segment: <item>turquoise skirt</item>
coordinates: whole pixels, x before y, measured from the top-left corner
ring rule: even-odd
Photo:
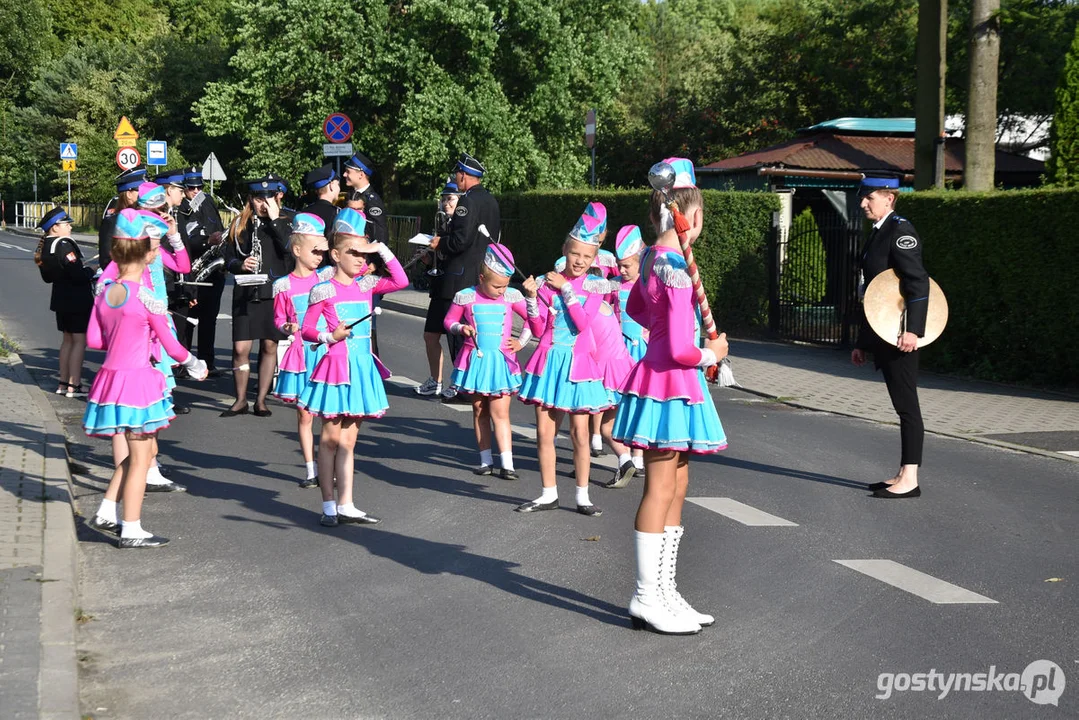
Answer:
[[[708,454],[719,452],[727,447],[727,439],[712,398],[706,386],[703,371],[700,373],[704,402],[691,404],[684,397],[662,401],[627,393],[623,395],[619,404],[612,433],[615,439],[636,448],[650,450],[661,450]]]
[[[599,379],[572,383],[569,379],[573,357],[572,348],[555,345],[549,349],[542,375],[525,373],[520,390],[519,399],[529,404],[534,404],[549,409],[555,409],[569,412],[594,414],[610,408],[614,405],[610,393]]]
[[[88,402],[84,413],[83,426],[87,435],[97,437],[109,437],[127,432],[142,434],[151,434],[168,427],[175,416],[171,395],[167,395],[160,400],[147,407],[140,408],[111,403]]]
[[[522,385],[522,374],[511,372],[505,355],[500,351],[486,350],[480,358],[474,348],[469,356],[466,370],[455,369],[452,375],[452,381],[459,391],[490,397],[499,397],[515,393]]]

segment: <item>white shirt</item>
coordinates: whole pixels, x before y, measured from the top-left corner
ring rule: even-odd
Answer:
[[[875,230],[881,229],[880,228],[888,218],[895,211],[890,210],[886,215],[872,225]]]

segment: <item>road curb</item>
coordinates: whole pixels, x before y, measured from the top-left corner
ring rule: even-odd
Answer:
[[[45,460],[43,497],[45,508],[45,522],[43,542],[42,599],[40,626],[39,719],[44,720],[76,720],[80,719],[79,706],[75,608],[78,602],[78,560],[74,495],[63,427],[47,397],[33,379],[18,354],[12,353],[6,360],[32,397],[44,419],[45,441],[43,451]]]
[[[387,310],[390,310],[422,318],[426,316],[427,310],[427,306],[419,306],[412,304],[394,300],[392,294],[384,295],[381,301],[381,307]]]

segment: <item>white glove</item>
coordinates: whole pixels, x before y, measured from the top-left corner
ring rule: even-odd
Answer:
[[[190,377],[198,382],[206,379],[208,375],[208,369],[205,361],[198,359],[193,355],[189,354],[188,358],[184,360],[181,364],[187,370]]]
[[[698,367],[704,368],[716,365],[718,361],[714,352],[708,348],[701,348],[701,358],[698,363]]]
[[[386,244],[379,242],[373,243],[373,244],[372,252],[377,253],[384,262],[388,263],[396,257]]]
[[[332,332],[326,331],[320,331],[318,334],[318,342],[324,344],[331,345],[338,341],[336,341]]]
[[[167,241],[174,252],[178,252],[184,249],[185,246],[179,233],[174,233],[166,236]]]

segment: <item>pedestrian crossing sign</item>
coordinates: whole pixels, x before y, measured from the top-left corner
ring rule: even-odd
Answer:
[[[65,142],[60,144],[60,159],[66,161],[73,161],[77,159],[78,153],[76,143]]]

